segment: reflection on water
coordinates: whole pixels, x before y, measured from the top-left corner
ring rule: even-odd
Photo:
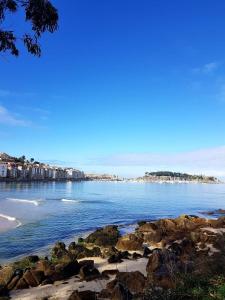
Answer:
[[[221,208],[225,208],[225,185],[175,184],[156,184],[100,182],[39,182],[34,183],[0,183],[0,215],[9,216],[21,222],[22,226],[0,234],[0,262],[8,258],[15,257],[19,255],[29,253],[35,250],[46,246],[60,239],[69,239],[75,236],[81,235],[97,227],[109,224],[132,224],[139,220],[146,219],[154,219],[162,217],[173,217],[183,213],[197,214],[200,211]]]

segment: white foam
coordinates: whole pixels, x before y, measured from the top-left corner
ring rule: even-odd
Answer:
[[[21,226],[23,224],[21,222],[14,217],[2,214],[0,214],[0,218],[7,219],[8,221],[17,223],[16,227],[14,228],[17,228]]]
[[[15,217],[7,216],[9,215],[0,214],[0,217],[8,220],[9,221],[15,222],[16,220],[16,218]]]
[[[7,198],[7,200],[18,202],[32,204],[36,206],[37,206],[41,203],[38,202],[41,200],[33,200],[23,199],[11,198]]]
[[[75,203],[79,203],[80,201],[79,200],[67,199],[61,199],[62,202]]]

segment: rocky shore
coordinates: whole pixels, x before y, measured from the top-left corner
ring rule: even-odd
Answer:
[[[121,236],[117,226],[108,226],[99,229],[92,233],[84,239],[80,238],[77,243],[73,242],[67,246],[62,242],[57,242],[53,248],[49,257],[30,256],[9,265],[0,267],[0,299],[19,299],[23,300],[34,299],[61,299],[76,300],[107,299],[117,300],[140,299],[219,299],[225,299],[225,216],[221,216],[216,219],[201,218],[196,216],[183,215],[174,219],[162,219],[152,222],[140,221],[134,232]],[[224,214],[224,210],[216,211]]]

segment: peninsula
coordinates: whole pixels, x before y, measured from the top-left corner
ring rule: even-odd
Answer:
[[[197,175],[192,175],[185,173],[174,172],[168,171],[159,171],[155,172],[146,172],[144,176],[142,177],[138,177],[136,180],[139,182],[146,182],[171,183],[220,183],[219,179],[215,177],[211,176]]]

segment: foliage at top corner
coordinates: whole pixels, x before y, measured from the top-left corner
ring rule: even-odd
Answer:
[[[28,52],[34,55],[39,57],[41,54],[41,48],[39,43],[39,39],[43,33],[48,32],[52,33],[57,30],[58,26],[58,20],[59,18],[57,9],[53,5],[49,0],[0,0],[0,52],[8,52],[15,56],[19,56],[18,41],[22,41]],[[26,32],[21,36],[16,36],[14,28],[4,29],[3,30],[3,26],[8,14],[14,14],[20,10],[23,10],[25,15],[25,22],[29,22],[31,25],[31,33]]]

